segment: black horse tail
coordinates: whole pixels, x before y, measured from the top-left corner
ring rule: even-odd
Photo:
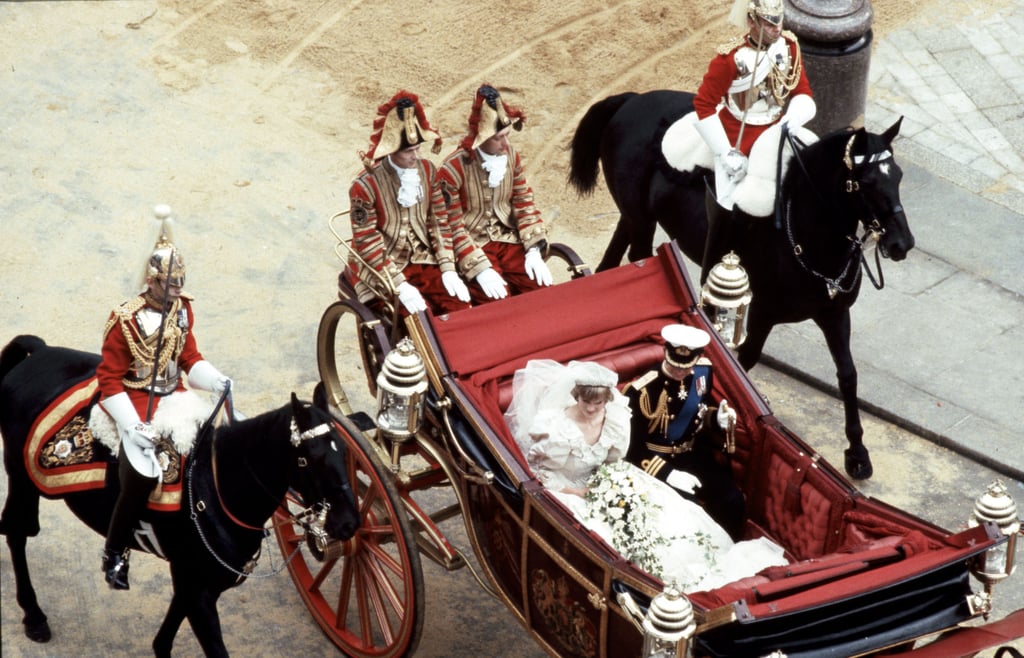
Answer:
[[[575,131],[570,147],[571,155],[568,183],[575,188],[580,197],[590,195],[596,187],[599,164],[601,138],[606,126],[618,110],[630,99],[638,95],[635,91],[608,97],[594,104],[589,108]]]
[[[12,340],[0,353],[0,383],[4,379],[9,372],[33,353],[39,349],[46,346],[45,341],[38,337],[33,335],[19,335]]]

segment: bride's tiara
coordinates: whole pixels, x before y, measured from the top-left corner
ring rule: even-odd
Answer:
[[[595,362],[572,362],[569,367],[574,377],[574,380],[577,385],[590,386],[597,386],[613,388],[618,384],[618,375],[613,371]]]

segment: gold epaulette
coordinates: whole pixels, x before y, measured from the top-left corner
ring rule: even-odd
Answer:
[[[789,41],[796,43],[798,42],[798,38],[796,34],[789,30],[783,30],[781,33],[782,36]]]
[[[720,55],[726,55],[728,54],[745,43],[745,36],[737,35],[720,45],[718,47],[716,52]]]
[[[130,317],[137,311],[145,305],[145,301],[142,296],[136,296],[124,302],[115,309],[114,313],[121,317]]]
[[[651,370],[631,382],[626,386],[626,390],[632,388],[637,390],[641,390],[652,381],[658,377],[659,373],[657,370]]]
[[[112,311],[103,330],[102,336],[104,340],[115,323],[129,319],[141,308],[145,305],[144,299],[139,295],[124,302]]]

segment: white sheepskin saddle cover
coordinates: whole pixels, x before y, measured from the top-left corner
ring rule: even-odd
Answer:
[[[191,451],[198,429],[213,413],[214,405],[208,398],[202,397],[190,390],[174,392],[168,396],[158,398],[159,402],[151,422],[153,429],[161,436],[170,438],[180,455],[184,455]],[[109,448],[114,455],[118,453],[119,438],[114,420],[97,405],[90,414],[89,428],[94,438]]]
[[[737,186],[732,198],[739,209],[754,217],[769,217],[774,211],[778,147],[781,136],[781,128],[776,124],[766,130],[754,143],[749,158],[747,174]],[[663,138],[661,148],[668,163],[676,170],[689,173],[698,165],[714,171],[714,155],[696,129],[697,116],[693,111],[671,125]],[[794,136],[800,141],[808,145],[818,141],[818,136],[804,128],[794,130]],[[785,175],[792,157],[792,149],[787,140],[782,163],[782,175]]]

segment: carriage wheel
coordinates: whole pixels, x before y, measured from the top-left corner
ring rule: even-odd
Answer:
[[[349,477],[358,500],[361,522],[356,534],[347,541],[329,544],[326,550],[299,551],[289,563],[290,574],[308,609],[323,631],[345,655],[361,658],[379,657],[388,658],[411,655],[418,645],[423,623],[424,589],[420,556],[403,504],[386,468],[382,464],[368,440],[346,420],[338,427],[348,449]],[[306,540],[302,528],[293,523],[288,513],[302,508],[291,495],[275,515],[275,532],[282,553],[286,559]]]
[[[317,357],[320,376],[329,403],[347,415],[352,413],[354,408],[370,408],[372,399],[364,400],[367,404],[352,404],[341,382],[350,382],[365,378],[370,396],[376,397],[376,377],[390,346],[386,327],[366,306],[355,300],[346,299],[331,304],[325,311],[320,321],[317,340]],[[355,357],[358,348],[360,358]]]

